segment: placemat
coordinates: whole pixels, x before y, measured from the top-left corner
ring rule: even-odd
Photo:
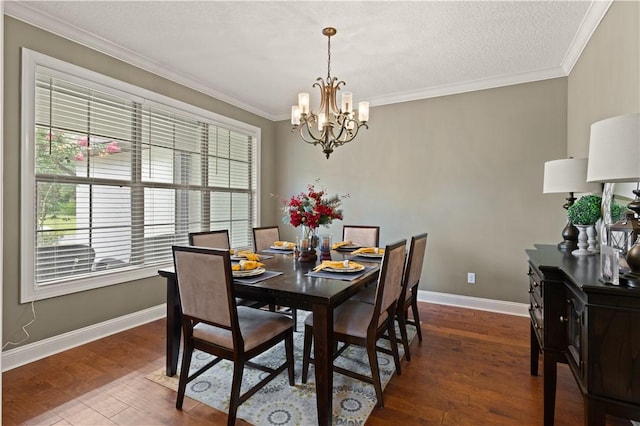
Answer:
[[[359,278],[368,272],[375,269],[379,269],[379,266],[365,266],[365,269],[363,271],[351,273],[344,273],[330,272],[323,270],[316,272],[311,271],[306,274],[306,276],[321,278],[325,278],[349,281]]]
[[[277,271],[272,271],[268,270],[263,273],[259,275],[250,277],[238,278],[234,278],[234,282],[246,284],[254,284],[275,277],[284,273]]]

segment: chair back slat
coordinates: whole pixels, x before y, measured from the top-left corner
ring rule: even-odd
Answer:
[[[253,228],[254,244],[254,248],[255,252],[256,252],[268,249],[272,246],[275,241],[279,241],[280,239],[279,229],[278,226],[269,226],[265,227]]]
[[[227,230],[219,230],[215,231],[206,231],[189,233],[189,245],[194,246],[223,249],[230,249],[229,235]]]
[[[228,251],[223,251],[193,247],[183,247],[173,246],[174,262],[182,310],[183,314],[206,321],[212,324],[228,328],[232,327],[235,299],[232,295],[232,278]]]
[[[343,241],[350,241],[355,244],[365,247],[378,247],[379,241],[379,236],[380,226],[367,226],[345,225],[343,228]]]

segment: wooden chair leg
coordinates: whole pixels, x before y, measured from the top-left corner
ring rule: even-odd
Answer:
[[[176,406],[177,409],[182,409],[186,388],[193,351],[193,346],[187,342],[188,338],[185,338],[184,348],[182,362],[177,395]]]
[[[391,315],[387,321],[388,325],[388,331],[391,348],[392,355],[393,357],[397,375],[401,375],[401,369],[399,357],[399,353],[397,341],[395,331],[395,323]]]
[[[311,326],[305,325],[304,336],[303,355],[302,378],[302,384],[307,382],[310,359],[310,356],[313,330]]]
[[[404,349],[406,359],[409,361],[412,359],[410,354],[406,322],[407,312],[406,310],[396,316],[397,318],[401,335],[401,338]]]
[[[241,362],[234,362],[232,384],[230,401],[229,406],[228,422],[227,423],[228,426],[234,426],[236,420],[237,412],[240,402],[240,393],[242,381],[243,372],[244,368],[244,362],[240,361]]]
[[[381,382],[379,370],[379,366],[377,357],[376,342],[367,341],[367,352],[371,370],[372,378],[377,400],[377,407],[381,408],[384,406],[383,399]]]
[[[411,305],[413,317],[416,327],[419,342],[423,341],[421,329],[417,303],[417,295],[413,294],[412,297],[412,301]]]
[[[295,332],[299,331],[297,329],[297,309],[295,308],[290,308],[293,321],[293,331]]]

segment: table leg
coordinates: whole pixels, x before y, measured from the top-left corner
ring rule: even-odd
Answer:
[[[543,371],[544,413],[544,426],[554,426],[555,402],[556,393],[557,371],[557,355],[552,351],[545,351],[543,355],[544,373]]]
[[[167,277],[167,301],[166,332],[166,376],[174,376],[177,371],[177,367],[180,345],[182,318],[180,303],[177,285],[175,277]]]
[[[313,305],[314,361],[317,401],[318,425],[323,426],[332,424],[333,362],[332,357],[333,337],[333,309],[325,305]]]

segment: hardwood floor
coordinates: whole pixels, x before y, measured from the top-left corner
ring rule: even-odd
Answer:
[[[411,347],[412,361],[402,360],[402,376],[394,376],[384,392],[385,407],[374,410],[366,425],[542,425],[542,376],[529,376],[529,319],[460,308],[421,303],[420,310],[424,340],[419,346],[416,338]],[[225,425],[227,415],[186,397],[183,412],[175,409],[175,392],[146,380],[144,376],[164,365],[164,321],[160,320],[73,349],[4,373],[2,380],[3,389],[2,424],[65,425]],[[556,409],[556,426],[577,426],[583,424],[583,403],[577,387],[567,367],[563,365],[559,367]],[[629,421],[609,417],[606,422],[608,426],[630,425]]]

